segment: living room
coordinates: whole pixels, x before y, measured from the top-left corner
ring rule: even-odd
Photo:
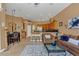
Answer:
[[[10,56],[10,55],[14,56],[18,55],[31,56],[55,56],[53,55],[60,56],[62,55],[67,56],[71,56],[73,55],[78,56],[79,54],[79,46],[78,48],[79,44],[79,28],[78,30],[79,26],[79,4],[77,3],[1,3],[0,6],[1,11],[0,12],[0,24],[1,22],[0,27],[0,55],[5,55]],[[54,45],[54,48],[57,44],[58,51],[57,49],[50,51],[48,44],[49,45]],[[32,51],[34,50],[35,52]],[[37,49],[37,53],[36,51]],[[55,55],[54,53],[55,51]],[[63,47],[65,48],[62,48]],[[30,50],[31,49],[33,50]],[[28,52],[29,51],[31,52]],[[46,52],[43,52],[44,51]]]

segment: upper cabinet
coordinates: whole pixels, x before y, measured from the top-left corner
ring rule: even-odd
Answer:
[[[55,29],[58,29],[58,22],[55,20],[52,21],[52,22],[45,24],[42,25],[43,31],[51,31]]]
[[[32,25],[32,32],[42,32],[42,26],[38,25]]]

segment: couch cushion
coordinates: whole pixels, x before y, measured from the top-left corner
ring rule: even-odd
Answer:
[[[46,40],[47,39],[51,39],[51,35],[47,35],[49,34],[45,35]]]
[[[65,35],[63,35],[59,38],[64,41],[68,41],[69,39],[69,37]]]
[[[69,38],[69,41],[67,42],[73,43],[71,44],[78,45],[79,47],[79,40],[73,39],[74,38]]]

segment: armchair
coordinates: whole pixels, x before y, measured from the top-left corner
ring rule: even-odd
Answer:
[[[51,35],[53,34],[49,33],[45,33],[41,36],[43,36],[42,39],[45,47],[48,53],[48,57],[49,55],[49,53],[55,53],[64,52],[65,54],[63,55],[66,55],[66,53],[65,49],[58,46],[57,44],[57,40],[56,39],[58,38]]]

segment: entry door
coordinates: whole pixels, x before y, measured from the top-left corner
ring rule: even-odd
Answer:
[[[27,37],[31,36],[31,31],[32,33],[31,29],[31,25],[27,25]]]
[[[1,48],[1,23],[0,25],[0,50]]]

